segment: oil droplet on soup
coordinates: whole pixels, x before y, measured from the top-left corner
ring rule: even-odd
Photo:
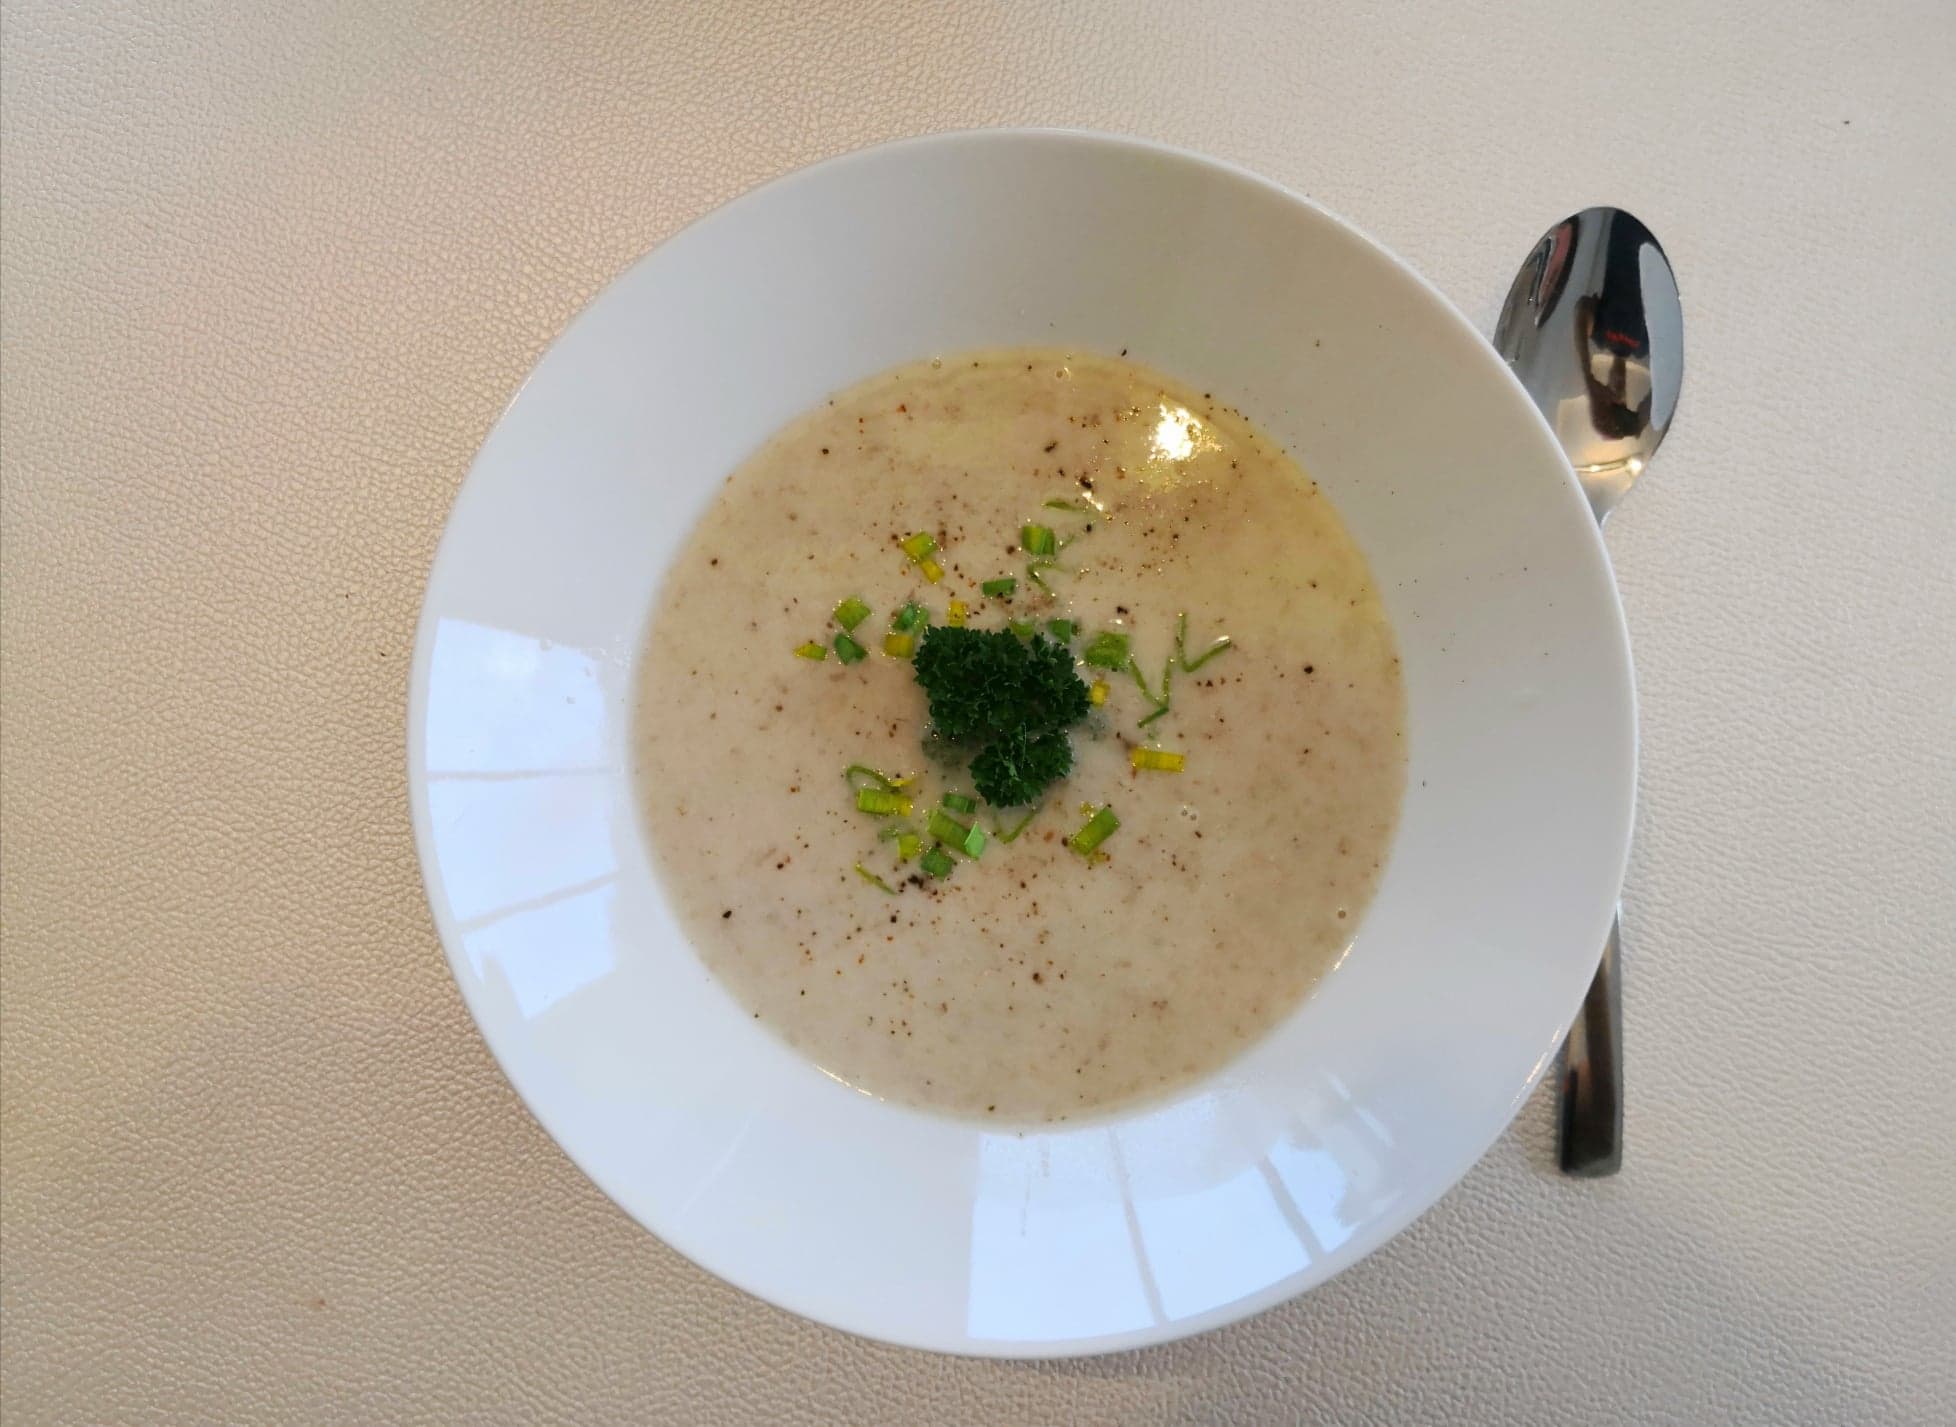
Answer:
[[[1043,1123],[1109,1110],[1164,1094],[1224,1065],[1289,1014],[1345,952],[1382,874],[1405,780],[1404,698],[1394,638],[1363,557],[1328,501],[1278,446],[1221,401],[1125,361],[1074,352],[1011,349],[933,358],[874,377],[794,422],[734,474],[695,529],[664,583],[641,662],[634,754],[644,822],[667,888],[700,957],[749,1013],[833,1075],[876,1095],[992,1122]],[[943,788],[971,788],[925,755],[926,707],[907,660],[881,652],[891,615],[913,599],[943,624],[955,599],[973,628],[1062,618],[1077,625],[1076,653],[1096,631],[1123,631],[1150,686],[1174,650],[1178,614],[1188,613],[1191,654],[1225,631],[1234,647],[1176,680],[1169,714],[1141,729],[1151,706],[1125,672],[1111,676],[1089,720],[1073,729],[1074,764],[1022,835],[934,880],[899,862],[841,776],[849,764],[920,774],[918,823]],[[869,604],[860,663],[794,655],[839,633],[830,612],[849,595]],[[1065,539],[1045,595],[1027,578],[1020,531],[1041,521]],[[1085,805],[1117,807],[1121,827],[1092,861],[1067,846]],[[932,532],[943,579],[930,582],[898,542]],[[1180,751],[1180,772],[1133,767],[1135,745]],[[1009,829],[1024,810],[978,810],[980,826]],[[982,582],[1017,577],[1010,599],[983,595]],[[860,861],[896,890],[888,894],[853,870]]]

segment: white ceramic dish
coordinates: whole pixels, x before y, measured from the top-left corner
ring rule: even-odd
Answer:
[[[1244,171],[1141,143],[1081,134],[998,131],[920,139],[831,161],[753,191],[672,238],[622,276],[550,349],[485,444],[459,495],[430,578],[415,655],[409,721],[411,808],[434,915],[466,1001],[509,1078],[557,1142],[630,1214],[704,1267],[781,1306],[860,1334],[945,1351],[1007,1355],[1080,1354],[1162,1341],[1242,1317],[1325,1280],[1381,1244],[1432,1203],[1487,1149],[1547,1066],[1594,967],[1622,872],[1631,818],[1635,723],[1626,635],[1599,537],[1547,427],[1481,337],[1423,280],[1342,222]],[[1386,878],[1345,962],[1291,1018],[1226,1071],[1155,1107],[1048,1133],[953,1122],[876,1101],[830,1078],[757,1027],[702,968],[668,913],[635,810],[627,757],[634,659],[661,571],[722,478],[775,429],[837,388],[921,354],[1011,343],[1066,344],[1132,356],[1229,400],[1286,444],[1334,500],[1370,558],[1401,641],[1409,696],[1410,790]]]

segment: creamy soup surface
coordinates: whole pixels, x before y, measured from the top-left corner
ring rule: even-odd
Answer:
[[[1225,1064],[1289,1013],[1342,955],[1381,876],[1404,787],[1404,698],[1395,642],[1365,562],[1330,503],[1283,452],[1230,407],[1121,359],[1014,348],[920,362],[873,377],[794,422],[729,478],[664,581],[641,666],[635,748],[644,819],[670,894],[701,958],[752,1015],[832,1074],[868,1093],[991,1122],[1057,1122],[1159,1096]],[[1107,683],[1105,702],[1073,730],[1074,765],[1015,842],[992,841],[942,879],[926,877],[857,805],[843,769],[855,763],[914,778],[915,828],[945,792],[972,793],[968,774],[924,750],[927,707],[908,660],[882,652],[892,612],[914,599],[942,624],[957,599],[972,627],[1071,619],[1076,653],[1099,631],[1124,631],[1153,695],[1185,611],[1190,659],[1227,633],[1234,646],[1174,680],[1168,714],[1141,729],[1153,706],[1130,674],[1081,667]],[[833,644],[835,605],[854,595],[874,611],[854,632],[869,655],[854,665],[795,656],[805,641]],[[1065,541],[1045,595],[1027,579],[1020,529],[1039,521]],[[1090,859],[1066,841],[1103,804],[1121,824]],[[931,531],[944,576],[932,584],[898,542]],[[1134,746],[1183,753],[1179,773],[1132,768]],[[979,808],[980,827],[1009,830],[1026,810]],[[1011,575],[1019,584],[1011,598],[986,598],[980,583]]]

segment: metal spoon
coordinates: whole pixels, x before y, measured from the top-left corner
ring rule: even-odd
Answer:
[[[1494,345],[1522,382],[1560,441],[1601,526],[1664,439],[1674,415],[1683,373],[1682,312],[1673,270],[1658,242],[1641,222],[1621,209],[1598,207],[1579,212],[1550,229],[1530,253],[1513,283],[1496,325]],[[1565,1044],[1561,1088],[1559,1165],[1568,1174],[1593,1178],[1617,1172],[1622,1159],[1621,1008],[1619,976],[1619,920],[1613,921],[1595,977]]]

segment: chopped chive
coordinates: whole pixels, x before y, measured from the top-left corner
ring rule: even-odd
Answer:
[[[849,633],[845,632],[837,635],[834,641],[834,647],[840,661],[846,665],[859,662],[866,657],[866,650],[862,645],[853,639]]]
[[[1215,657],[1234,647],[1232,637],[1225,635],[1217,639],[1204,653],[1192,660],[1184,659],[1182,666],[1186,671],[1194,672]]]
[[[964,841],[961,845],[963,850],[968,857],[976,859],[981,856],[987,841],[987,835],[982,827],[974,824],[967,833]]]
[[[1063,499],[1050,499],[1043,503],[1045,508],[1061,510],[1081,514],[1087,514],[1092,513],[1091,508],[1082,504]]]
[[[915,650],[916,638],[913,634],[892,632],[886,635],[882,643],[882,648],[885,655],[894,658],[910,658]]]
[[[922,855],[920,868],[931,877],[939,879],[949,876],[955,865],[951,856],[940,847],[933,847]]]
[[[928,622],[928,612],[921,604],[911,601],[904,604],[892,617],[890,628],[895,632],[910,633],[918,631]]]
[[[1212,643],[1201,655],[1191,660],[1186,651],[1187,612],[1181,612],[1178,616],[1176,644],[1177,656],[1184,672],[1194,672],[1215,657],[1233,647],[1233,638],[1225,634]]]
[[[1078,627],[1075,621],[1062,619],[1048,620],[1047,629],[1054,639],[1062,643],[1070,643],[1077,632]]]
[[[900,860],[907,862],[917,857],[922,847],[922,839],[915,832],[904,832],[897,838],[897,852]]]
[[[826,646],[818,642],[808,641],[798,646],[794,652],[798,657],[814,661],[820,661],[825,660],[828,650]]]
[[[1103,632],[1094,637],[1088,644],[1082,654],[1083,661],[1089,665],[1118,671],[1130,665],[1129,638],[1125,633]]]
[[[861,878],[877,887],[887,894],[894,896],[899,894],[898,889],[890,885],[876,874],[858,862],[854,869]]]
[[[891,777],[868,765],[850,764],[844,771],[845,780],[853,787],[876,786],[888,791],[898,790],[912,780],[908,777]]]
[[[1109,691],[1109,686],[1105,680],[1096,678],[1090,686],[1089,691],[1090,703],[1094,706],[1102,706],[1106,703]]]
[[[1009,844],[1015,841],[1025,830],[1042,809],[1044,804],[1040,804],[1027,811],[1022,818],[1009,829],[994,828],[994,835],[1000,843]]]
[[[1179,752],[1136,747],[1131,750],[1130,757],[1131,766],[1135,769],[1177,773],[1183,770],[1186,755]]]
[[[1019,619],[1008,621],[1008,629],[1016,636],[1023,640],[1030,640],[1036,634],[1037,628],[1035,623],[1030,620]]]
[[[952,812],[967,814],[974,812],[978,806],[975,798],[955,793],[945,793],[941,800],[942,806]]]
[[[1054,531],[1046,525],[1029,523],[1022,527],[1021,538],[1022,548],[1029,554],[1035,556],[1051,556],[1056,553],[1057,543]]]
[[[877,816],[909,816],[913,808],[912,799],[899,792],[870,787],[861,787],[856,791],[855,804],[858,810]]]
[[[927,532],[919,532],[908,537],[901,542],[901,547],[913,563],[921,564],[938,550],[938,544],[934,536]]]
[[[1171,656],[1165,661],[1159,696],[1151,690],[1138,664],[1130,660],[1127,668],[1145,698],[1156,706],[1155,711],[1142,721],[1142,727],[1169,711],[1175,660]]]
[[[948,603],[946,615],[946,622],[949,626],[961,628],[965,626],[968,614],[968,607],[964,601],[957,599],[953,599]]]
[[[1068,839],[1068,845],[1081,856],[1091,857],[1105,840],[1121,825],[1112,808],[1103,806],[1093,813],[1085,825]]]
[[[936,841],[954,846],[962,847],[970,830],[940,809],[932,811],[925,830]]]
[[[1057,568],[1057,562],[1050,558],[1037,558],[1029,560],[1025,568],[1027,578],[1050,596],[1054,592],[1044,577],[1045,572]]]
[[[980,587],[983,594],[994,598],[1009,597],[1015,592],[1017,581],[1015,577],[1005,577],[982,582]]]
[[[846,631],[852,632],[870,613],[870,607],[860,599],[852,596],[841,601],[834,609],[834,620]]]
[[[919,569],[927,581],[934,584],[942,581],[945,572],[943,566],[933,558],[926,558],[918,563]]]

